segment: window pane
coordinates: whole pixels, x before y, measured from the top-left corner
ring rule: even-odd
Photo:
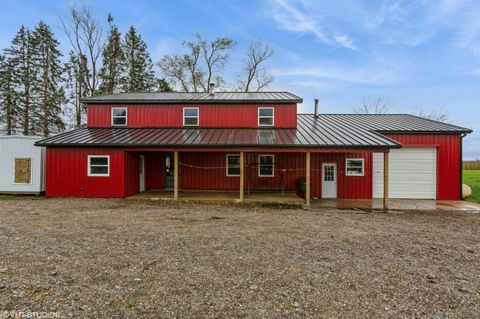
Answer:
[[[272,117],[273,115],[273,109],[261,109],[263,108],[259,109],[259,116],[263,117],[261,116]]]
[[[260,168],[260,175],[263,176],[272,176],[273,174],[273,165],[261,165]]]
[[[90,159],[90,164],[93,165],[108,165],[108,158],[106,157],[93,157],[91,158]]]
[[[185,118],[184,121],[185,125],[198,125],[198,119],[196,118]]]
[[[93,174],[108,174],[108,166],[91,166],[90,169],[90,173]]]
[[[240,175],[240,156],[228,156],[228,175]]]
[[[126,117],[126,109],[122,109],[118,108],[120,109],[113,109],[112,112],[114,113],[112,113],[114,117],[120,116],[121,117]]]
[[[362,160],[358,160],[352,159],[354,160],[347,160],[347,175],[363,175],[363,162]]]
[[[188,117],[189,116],[197,117],[198,115],[198,109],[186,109],[188,108],[184,109],[184,116]]]
[[[114,117],[113,120],[113,125],[126,125],[126,119],[125,117],[121,118],[123,117],[118,118]]]
[[[273,118],[259,118],[259,125],[271,125],[269,126],[273,125]]]
[[[273,157],[271,156],[260,156],[260,164],[267,164],[272,165],[273,163]]]

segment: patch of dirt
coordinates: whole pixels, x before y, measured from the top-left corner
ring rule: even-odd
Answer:
[[[378,318],[480,318],[480,215],[457,212],[445,213],[438,212],[390,214],[329,211],[325,213],[317,211],[224,205],[175,204],[101,199],[47,199],[40,201],[0,201],[0,310],[59,312],[62,317],[87,318],[174,318],[191,317],[214,318],[236,317],[261,318],[367,317]]]

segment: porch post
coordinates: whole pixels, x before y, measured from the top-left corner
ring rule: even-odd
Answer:
[[[388,202],[389,196],[389,153],[388,151],[384,153],[384,178],[383,203],[383,207],[384,211],[387,211],[389,206]]]
[[[179,186],[178,181],[178,171],[179,167],[178,162],[178,151],[175,151],[174,154],[174,200],[178,200],[178,190]]]
[[[239,201],[242,202],[243,202],[244,196],[244,153],[242,150],[240,153],[240,182],[239,189],[240,187],[239,194]]]
[[[307,152],[306,155],[306,185],[305,198],[305,202],[306,206],[310,206],[310,196],[311,198],[310,189],[310,174],[311,168],[310,170],[311,165],[310,158],[310,152]]]

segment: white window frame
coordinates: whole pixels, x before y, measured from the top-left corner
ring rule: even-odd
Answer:
[[[199,120],[200,116],[199,107],[184,107],[183,110],[183,126],[192,127],[198,127],[199,125]],[[197,110],[197,115],[196,117],[192,116],[185,116],[185,110],[187,110],[188,109],[193,109]],[[197,124],[186,124],[185,121],[186,118],[196,118],[197,120]]]
[[[32,175],[33,167],[33,158],[29,157],[14,157],[13,160],[13,177],[12,184],[15,185],[32,185],[33,183],[33,173]],[[16,160],[19,159],[29,159],[30,161],[30,182],[28,183],[19,183],[15,182],[15,178]]]
[[[111,110],[111,126],[122,127],[127,126],[128,122],[128,108],[126,107],[112,107]],[[119,110],[117,109],[125,110],[125,117],[121,116],[114,116],[114,110]],[[125,124],[114,124],[114,118],[125,118]]]
[[[259,107],[258,110],[258,126],[261,127],[273,127],[275,122],[275,108],[273,107]],[[267,124],[260,124],[260,119],[263,118],[270,118],[270,116],[260,116],[260,110],[262,110],[263,109],[270,109],[272,110],[272,114],[271,119],[272,117],[272,123],[271,125]]]
[[[87,175],[90,177],[109,177],[110,175],[110,155],[88,155],[87,162]],[[91,159],[93,158],[107,158],[107,166],[108,172],[105,174],[101,174],[91,173]],[[95,166],[100,166],[104,167],[106,165],[92,165]]]
[[[238,177],[240,176],[240,172],[239,174],[229,174],[229,157],[233,156],[238,157],[239,157],[240,160],[240,154],[227,154],[226,157],[226,176],[229,177]]]
[[[365,162],[364,158],[346,158],[345,161],[345,176],[364,176],[365,174]],[[348,171],[348,164],[350,160],[361,161],[362,165],[362,173],[360,174],[353,173]]]
[[[275,158],[274,154],[259,154],[258,157],[258,177],[274,177],[275,175]],[[261,172],[261,162],[260,158],[263,157],[272,157],[272,175],[262,175]]]

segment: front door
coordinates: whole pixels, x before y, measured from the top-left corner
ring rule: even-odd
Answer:
[[[140,155],[139,160],[140,158],[139,165],[139,169],[140,187],[140,192],[144,192],[145,190],[145,157],[144,155]]]
[[[322,163],[322,198],[337,198],[337,167],[336,163]]]

